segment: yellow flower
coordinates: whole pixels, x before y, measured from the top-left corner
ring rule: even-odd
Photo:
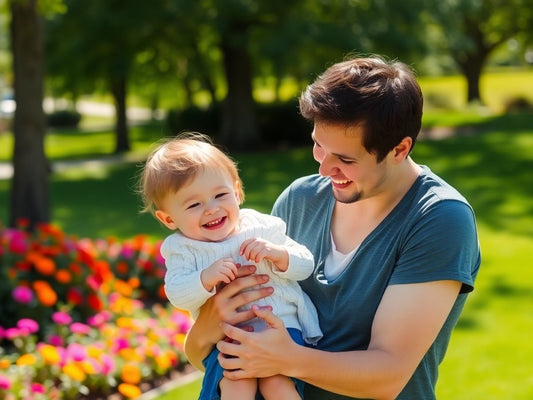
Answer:
[[[140,382],[141,378],[141,373],[139,369],[135,364],[130,363],[124,365],[121,372],[121,380],[124,382],[132,384],[137,384]]]
[[[46,344],[39,348],[39,351],[43,357],[45,363],[52,365],[58,364],[60,362],[61,358],[59,353],[55,347],[51,345]]]
[[[124,359],[127,361],[142,361],[143,359],[140,354],[135,351],[135,349],[131,348],[125,348],[120,350],[119,351],[119,355]]]
[[[71,364],[66,364],[63,368],[63,372],[72,379],[76,381],[81,382],[85,380],[86,379],[86,375],[84,371],[77,365],[73,363],[69,363]]]
[[[168,356],[167,354],[163,354],[158,356],[155,358],[156,363],[160,369],[167,370],[171,367],[171,361]]]
[[[116,323],[118,327],[132,330],[136,327],[135,326],[133,322],[133,319],[128,317],[119,317],[116,322]]]
[[[87,353],[89,357],[99,360],[104,351],[102,349],[95,346],[90,345],[88,346],[87,347]]]
[[[16,364],[17,366],[34,365],[36,364],[37,360],[37,358],[32,354],[24,354],[17,359]]]
[[[136,386],[131,384],[126,383],[122,383],[118,385],[118,389],[121,394],[127,398],[133,399],[139,397],[142,393],[140,389]]]
[[[87,374],[89,375],[93,375],[97,373],[97,372],[94,367],[94,366],[91,362],[87,361],[81,361],[80,364],[81,369]]]

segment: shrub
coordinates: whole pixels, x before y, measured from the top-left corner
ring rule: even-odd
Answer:
[[[28,398],[43,399],[77,399],[80,394],[95,398],[100,394],[107,395],[118,391],[125,397],[140,392],[139,383],[164,375],[184,365],[183,341],[191,323],[188,314],[171,307],[165,299],[161,286],[164,265],[159,255],[159,243],[151,244],[141,236],[122,242],[112,239],[72,239],[53,225],[40,225],[34,234],[26,232],[22,226],[18,229],[0,229],[0,329],[0,398],[19,400]]]
[[[81,114],[75,111],[69,110],[59,110],[46,115],[47,121],[47,126],[54,128],[77,128],[81,120]]]
[[[533,111],[533,104],[528,98],[524,97],[517,97],[511,99],[506,102],[504,107],[505,113],[530,112]]]
[[[291,102],[258,104],[256,109],[257,113],[259,129],[261,134],[261,142],[266,145],[271,147],[288,146],[298,146],[304,144],[310,144],[310,133],[313,127],[299,114],[297,101],[291,101]],[[220,106],[219,105],[204,109],[194,107],[183,110],[170,110],[167,114],[167,127],[172,134],[176,134],[183,131],[199,131],[212,137],[216,140],[220,126]]]

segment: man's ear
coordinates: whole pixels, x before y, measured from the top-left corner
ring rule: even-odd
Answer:
[[[176,230],[177,226],[173,219],[170,215],[165,212],[161,210],[156,210],[155,213],[156,218],[168,228],[172,230]]]
[[[411,137],[407,136],[401,140],[401,141],[393,150],[394,158],[397,160],[401,162],[407,158],[410,153],[411,150],[413,145],[413,141]]]

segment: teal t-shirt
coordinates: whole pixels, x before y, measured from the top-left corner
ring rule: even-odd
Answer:
[[[274,205],[273,214],[282,218],[287,224],[287,235],[309,248],[314,255],[316,264],[314,273],[306,280],[299,283],[317,307],[320,323],[324,336],[318,344],[317,348],[328,351],[365,350],[369,344],[372,321],[387,285],[427,282],[439,280],[454,280],[462,282],[462,290],[445,324],[408,383],[397,399],[406,400],[429,400],[435,398],[435,389],[438,373],[438,366],[444,357],[452,330],[456,324],[465,302],[467,293],[473,290],[474,281],[480,264],[480,252],[473,210],[461,194],[424,166],[423,171],[401,201],[362,243],[344,271],[332,281],[328,281],[324,274],[324,264],[330,250],[330,225],[334,202],[330,180],[316,174],[301,178],[292,183],[280,196]],[[306,384],[304,400],[328,400],[351,399]]]

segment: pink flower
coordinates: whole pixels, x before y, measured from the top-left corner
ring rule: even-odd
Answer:
[[[56,347],[62,346],[63,344],[63,339],[61,336],[57,335],[50,335],[48,338],[48,343]]]
[[[7,376],[1,375],[0,376],[0,389],[7,390],[9,390],[11,386],[11,382],[9,378]]]
[[[72,343],[68,345],[67,350],[69,357],[75,361],[81,361],[85,360],[87,356],[85,347],[83,345],[75,343]]]
[[[90,326],[96,327],[100,327],[104,324],[111,319],[111,313],[108,311],[102,311],[98,313],[90,317],[89,317],[87,321]]]
[[[107,354],[103,354],[101,357],[102,367],[102,373],[103,375],[107,375],[113,372],[116,366],[114,358]]]
[[[56,323],[60,325],[67,325],[71,323],[72,319],[69,314],[65,312],[57,311],[52,314],[52,320]]]
[[[17,322],[17,326],[21,332],[25,334],[26,335],[34,333],[38,331],[39,330],[39,326],[37,322],[32,319],[26,318],[25,319],[21,319]]]
[[[12,296],[15,301],[22,304],[28,304],[32,302],[34,298],[34,296],[33,292],[30,288],[23,286],[17,286],[19,287],[14,288],[12,292]]]
[[[23,336],[23,333],[19,330],[21,329],[16,328],[12,327],[14,328],[9,328],[5,329],[4,333],[4,337],[10,340],[12,340],[18,337]]]
[[[75,322],[71,324],[70,329],[72,333],[85,334],[89,334],[91,329],[88,325],[79,322]]]
[[[31,386],[31,392],[34,393],[38,393],[42,394],[46,393],[46,389],[45,389],[44,385],[43,385],[39,383],[32,383]]]

